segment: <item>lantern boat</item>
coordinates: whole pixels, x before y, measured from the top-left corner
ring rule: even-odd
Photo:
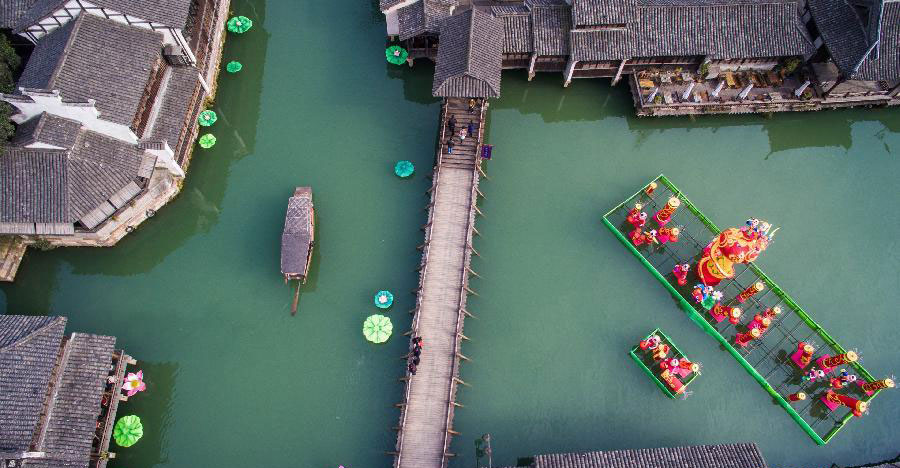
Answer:
[[[629,355],[657,385],[667,396],[674,399],[678,396],[687,397],[687,386],[700,374],[700,363],[691,361],[661,329],[657,328],[649,334],[630,350]]]
[[[297,187],[288,202],[284,228],[281,245],[281,272],[286,283],[293,280],[299,280],[292,305],[292,315],[296,314],[299,298],[300,286],[306,282],[312,258],[314,241],[315,214],[311,187]]]

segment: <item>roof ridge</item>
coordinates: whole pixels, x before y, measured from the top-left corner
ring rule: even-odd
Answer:
[[[44,316],[52,318],[45,324],[34,330],[27,335],[4,347],[0,348],[0,351],[5,351],[14,349],[21,345],[27,344],[29,342],[41,333],[45,331],[48,327],[57,325],[58,322],[62,321],[63,328],[67,321],[66,317],[60,316]],[[64,329],[63,330],[63,336],[64,334]]]
[[[465,58],[466,61],[464,74],[468,74],[471,69],[471,59],[473,47],[475,26],[475,9],[474,7],[469,10],[470,14],[468,33],[468,37],[467,48]]]
[[[84,14],[79,13],[77,18],[72,19],[73,24],[65,45],[58,61],[48,81],[48,86],[51,91],[60,72],[65,64],[71,46],[74,41],[81,24]],[[55,31],[59,31],[67,25],[62,25]]]

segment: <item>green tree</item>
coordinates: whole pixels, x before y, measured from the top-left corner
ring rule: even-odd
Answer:
[[[15,88],[14,78],[14,74],[21,64],[21,59],[15,51],[8,39],[5,35],[0,34],[0,92],[5,93],[13,92]],[[4,102],[0,102],[0,155],[7,142],[12,136],[15,130],[14,126],[10,119],[13,110],[10,105]]]

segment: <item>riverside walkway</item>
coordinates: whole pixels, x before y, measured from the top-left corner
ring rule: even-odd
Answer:
[[[412,327],[410,335],[422,337],[424,343],[420,364],[415,375],[408,373],[405,378],[405,394],[401,409],[394,463],[395,468],[442,468],[446,466],[451,435],[455,433],[452,428],[457,384],[462,382],[459,378],[459,360],[466,359],[460,352],[460,341],[466,338],[462,333],[467,298],[471,256],[475,251],[472,247],[477,202],[479,177],[482,172],[480,155],[487,103],[480,99],[471,112],[465,99],[448,98],[442,106],[437,159],[433,174],[424,243],[420,247],[423,252]],[[448,142],[451,138],[448,121],[451,116],[455,116],[457,132],[473,121],[476,131],[461,142],[458,135],[452,138],[454,145],[452,153],[448,153]]]

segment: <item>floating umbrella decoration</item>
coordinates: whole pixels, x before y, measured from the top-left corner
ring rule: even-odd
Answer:
[[[395,174],[399,177],[404,178],[411,176],[414,172],[414,166],[412,162],[405,160],[401,160],[396,163],[394,169]]]
[[[226,66],[226,71],[230,73],[234,73],[239,72],[242,68],[243,67],[240,61],[230,61]]]
[[[215,112],[211,110],[205,110],[200,113],[198,118],[199,124],[203,126],[210,126],[217,121],[217,116]]]
[[[368,341],[375,343],[385,343],[391,335],[393,328],[391,320],[387,317],[379,314],[375,314],[368,317],[363,324],[363,334]]]
[[[394,298],[392,293],[386,290],[383,290],[376,293],[374,299],[374,303],[376,307],[380,308],[385,309],[389,308],[392,304]]]
[[[395,45],[388,47],[385,52],[386,60],[390,63],[396,65],[401,65],[406,62],[408,55],[408,51],[400,46]]]
[[[244,16],[236,16],[229,19],[227,23],[227,27],[228,31],[239,34],[241,34],[249,30],[252,26],[252,21],[248,18]]]
[[[129,447],[135,444],[143,435],[143,427],[139,417],[135,415],[129,415],[123,417],[118,420],[114,427],[113,436],[117,444],[123,447]]]
[[[126,376],[125,381],[122,387],[128,397],[130,397],[139,392],[146,390],[146,385],[143,381],[143,376],[142,370],[135,373],[130,373]]]
[[[210,148],[215,145],[216,141],[216,137],[212,134],[208,133],[200,137],[199,144],[202,148],[206,149]]]

